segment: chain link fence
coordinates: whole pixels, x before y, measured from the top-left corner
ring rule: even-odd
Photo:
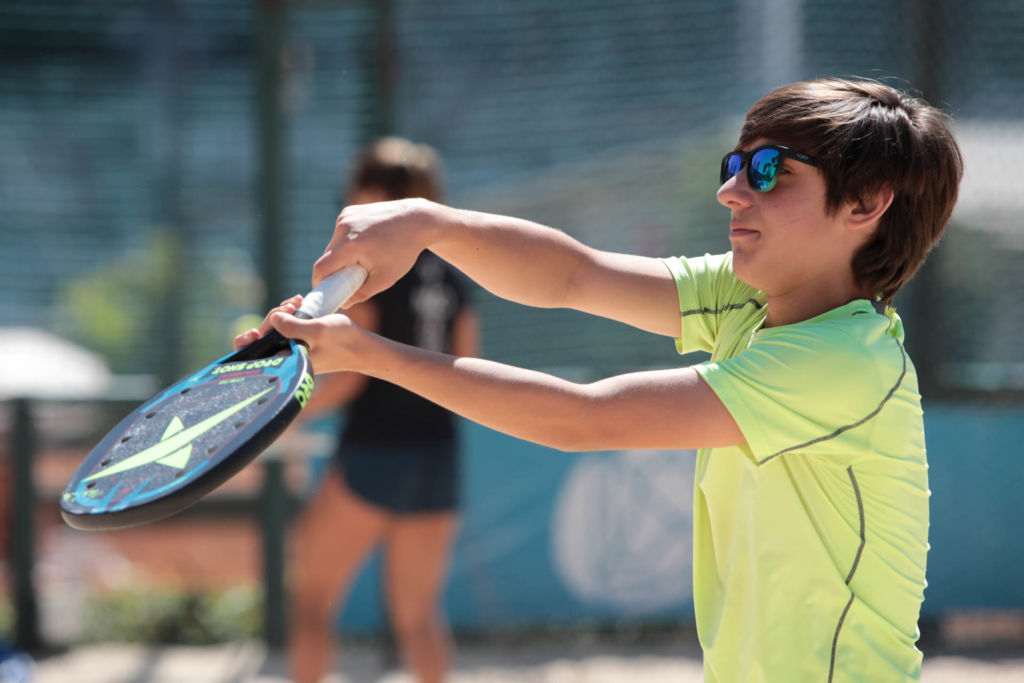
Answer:
[[[286,196],[283,293],[305,289],[310,265],[330,235],[345,167],[365,140],[388,131],[436,145],[446,161],[448,201],[473,208],[514,213],[557,226],[597,246],[660,255],[725,250],[725,213],[714,201],[717,158],[733,143],[743,111],[769,87],[800,78],[851,74],[887,78],[915,87],[953,114],[968,163],[962,201],[946,238],[917,285],[900,300],[923,381],[931,394],[1017,394],[1024,385],[1019,304],[1024,288],[1019,179],[1007,172],[1024,124],[1024,5],[993,0],[936,2],[751,0],[621,3],[608,0],[503,2],[396,0],[333,1],[286,3]],[[0,284],[7,293],[0,325],[46,327],[103,353],[116,372],[175,374],[225,348],[235,318],[261,308],[257,202],[255,34],[260,4],[239,0],[8,1],[0,9]],[[614,324],[561,313],[527,311],[480,296],[488,357],[589,376],[678,362],[665,344]]]

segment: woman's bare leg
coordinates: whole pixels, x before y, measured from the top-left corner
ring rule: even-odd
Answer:
[[[332,620],[347,597],[350,585],[372,549],[382,541],[389,522],[389,514],[360,499],[348,489],[338,471],[332,466],[319,490],[299,521],[295,531],[291,563],[293,582],[289,654],[292,676],[296,683],[318,683],[331,665],[333,638]]]
[[[406,665],[421,683],[441,683],[449,667],[451,644],[447,626],[440,603],[449,565],[449,556],[458,525],[457,515],[453,512],[404,515],[396,517],[386,540],[387,556],[387,589],[389,613]]]

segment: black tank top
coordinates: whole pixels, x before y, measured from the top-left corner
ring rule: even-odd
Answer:
[[[374,296],[372,301],[379,309],[379,330],[381,335],[396,341],[435,351],[451,353],[454,319],[466,304],[466,288],[461,274],[431,252],[424,252],[410,271],[389,289]],[[454,440],[454,417],[452,413],[421,397],[386,381],[370,378],[367,387],[346,409],[347,419],[340,444],[385,444],[440,443]]]

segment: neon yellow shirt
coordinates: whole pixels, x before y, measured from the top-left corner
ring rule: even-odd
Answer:
[[[703,349],[712,357],[696,369],[728,409],[747,439],[744,446],[703,450],[698,453],[694,499],[694,601],[706,683],[888,682],[920,680],[921,654],[916,648],[917,621],[925,587],[929,496],[922,416],[916,373],[902,345],[903,329],[894,311],[878,312],[874,303],[860,299],[801,323],[764,329],[765,295],[735,279],[731,254],[690,259],[665,259],[679,291],[682,327],[676,348],[682,353]]]

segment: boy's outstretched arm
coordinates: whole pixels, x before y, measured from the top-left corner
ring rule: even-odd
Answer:
[[[388,287],[409,270],[421,250],[429,249],[448,261],[486,289],[503,298],[531,306],[546,308],[570,308],[617,320],[651,332],[675,337],[680,331],[678,301],[675,285],[667,268],[655,258],[606,252],[590,248],[560,231],[525,220],[453,208],[419,199],[346,207],[337,219],[333,238],[314,267],[314,283],[349,264],[358,263],[370,272],[367,281],[348,303],[357,303]]]
[[[723,404],[692,368],[665,370],[625,374],[589,384],[577,384],[550,375],[480,359],[454,357],[400,344],[357,328],[345,315],[333,315],[305,322],[290,315],[298,301],[298,297],[273,312],[264,323],[264,332],[272,325],[287,336],[302,339],[309,345],[314,366],[321,372],[352,370],[390,381],[485,426],[530,441],[567,451],[581,451],[638,448],[696,448],[744,444],[744,437]],[[252,331],[236,339],[236,346],[248,343],[258,332]]]

